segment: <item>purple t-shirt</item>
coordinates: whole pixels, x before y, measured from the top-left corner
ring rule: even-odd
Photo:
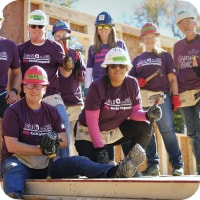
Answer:
[[[114,87],[110,85],[106,77],[102,77],[102,78],[91,83],[86,99],[85,108],[82,112],[79,117],[79,122],[83,125],[87,126],[86,121],[85,110],[96,110],[100,110],[99,121],[99,126],[101,131],[106,131],[111,130],[117,128],[126,118],[130,117],[131,113],[132,107],[136,105],[141,104],[141,100],[138,85],[135,78],[128,76],[125,78],[123,84],[119,87]]]
[[[38,65],[46,70],[48,77],[48,79],[50,83],[47,88],[46,96],[59,93],[58,69],[58,68],[62,66],[63,66],[64,51],[63,50],[61,46],[61,45],[54,41],[50,40],[47,39],[43,45],[38,46],[31,43],[30,40],[24,43],[18,45],[18,48],[21,61],[22,73],[22,77],[23,77],[26,70],[30,67],[34,65]]]
[[[21,67],[20,62],[20,60],[17,48],[15,43],[12,41],[0,36],[0,93],[1,93],[6,90],[8,79],[8,72],[9,68],[14,69],[20,68]]]
[[[90,46],[88,51],[87,68],[93,68],[93,75],[92,73],[93,80],[96,80],[102,77],[105,73],[105,68],[101,67],[101,64],[104,62],[105,56],[109,49],[108,44],[103,44],[101,49],[100,52],[94,54],[93,51],[93,45]],[[125,42],[121,40],[118,40],[117,43],[117,47],[123,48],[123,49],[127,51],[127,48]]]
[[[161,73],[162,74],[159,74],[149,81],[148,81],[147,85],[144,86],[143,89],[154,91],[162,91],[166,94],[169,94],[170,92],[168,77],[169,72],[170,73],[175,73],[174,63],[172,57],[168,52],[164,52],[160,55],[156,55],[155,53],[151,52],[144,52],[139,55],[133,59],[132,63],[133,67],[132,68],[129,72],[129,75],[134,77],[141,78],[147,78],[159,69],[160,69]]]
[[[83,105],[83,100],[81,87],[81,83],[80,81],[84,82],[85,70],[85,65],[83,60],[81,57],[82,61],[82,67],[79,75],[79,79],[76,79],[75,74],[75,68],[73,69],[72,74],[68,77],[64,77],[59,71],[59,90],[61,94],[61,96],[66,106]],[[72,57],[73,60],[75,60],[76,53],[74,49],[69,48],[68,54]]]
[[[195,73],[192,68],[193,68],[193,63],[192,58],[193,56],[197,56],[198,64],[200,65],[200,60],[198,57],[200,57],[200,35],[198,34],[196,39],[192,41],[188,42],[184,39],[181,40],[174,44],[174,59],[175,65],[178,69],[177,75],[178,81],[179,93],[183,92],[187,90],[195,89],[199,89],[200,87],[200,79]]]
[[[38,110],[32,110],[27,104],[25,98],[23,98],[11,106],[9,106],[5,112],[2,124],[2,133],[3,137],[6,136],[18,138],[20,142],[32,145],[39,145],[39,142],[42,136],[46,134],[49,130],[53,130],[58,133],[64,132],[65,130],[64,125],[61,120],[60,116],[57,110],[52,106],[43,102],[41,102],[41,108]],[[2,146],[2,159],[6,158],[8,156],[12,155],[12,153],[8,153],[5,143],[4,139],[3,141]]]

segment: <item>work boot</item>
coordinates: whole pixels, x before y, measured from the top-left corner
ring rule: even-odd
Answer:
[[[142,176],[159,176],[160,175],[159,166],[157,165],[155,165],[151,167],[146,169],[146,170],[142,172]]]
[[[117,177],[124,178],[128,178],[133,177],[136,172],[138,167],[146,158],[146,154],[144,149],[138,144],[136,144],[130,151],[128,154],[120,163],[116,173]]]
[[[173,176],[183,176],[184,174],[184,169],[181,165],[180,167],[174,167],[172,173]]]

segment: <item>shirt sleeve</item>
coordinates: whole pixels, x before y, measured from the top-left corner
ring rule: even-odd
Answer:
[[[104,146],[103,141],[101,135],[101,134],[98,123],[99,121],[99,116],[100,110],[90,111],[86,110],[86,120],[89,132],[90,135],[93,143],[94,148],[100,148]]]

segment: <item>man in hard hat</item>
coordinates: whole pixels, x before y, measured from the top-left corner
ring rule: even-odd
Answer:
[[[60,114],[65,125],[67,131],[68,139],[69,139],[70,126],[68,117],[65,108],[63,101],[59,93],[59,89],[58,70],[65,78],[71,75],[71,71],[68,66],[72,64],[69,62],[66,64],[63,63],[65,55],[63,49],[60,44],[52,40],[46,39],[46,31],[48,23],[47,16],[43,11],[39,10],[34,10],[29,14],[28,21],[28,31],[30,36],[30,40],[18,45],[18,48],[20,56],[22,69],[22,78],[25,72],[30,66],[35,65],[39,65],[46,70],[50,84],[48,85],[46,94],[44,96],[43,101],[44,101],[56,107]],[[69,148],[60,150],[60,156],[69,156]]]
[[[200,35],[196,31],[197,22],[196,17],[192,12],[186,10],[182,10],[177,14],[176,19],[176,23],[178,27],[185,37],[174,44],[174,56],[175,67],[177,68],[177,72],[178,88],[180,96],[181,103],[181,107],[179,109],[183,117],[184,122],[187,127],[187,134],[189,138],[193,153],[196,159],[196,166],[197,174],[200,174],[200,114],[199,116],[200,110],[200,81],[199,77],[200,69]]]
[[[116,166],[94,162],[87,158],[79,156],[73,156],[61,158],[55,157],[58,148],[65,148],[68,144],[64,126],[57,110],[52,106],[42,101],[42,98],[45,94],[48,88],[49,82],[45,70],[39,66],[34,65],[26,71],[22,82],[25,96],[6,110],[4,119],[3,120],[3,136],[2,159],[3,186],[6,194],[15,199],[23,199],[26,179],[43,179],[47,177],[56,178],[67,178],[79,175],[88,177],[89,178],[106,178],[117,177],[122,178],[127,177],[131,177],[135,170],[136,165],[135,161],[140,162],[145,159],[145,152],[138,146],[138,150],[134,155],[135,148],[131,150],[129,155],[118,165]],[[55,159],[49,164],[49,158],[53,155]],[[137,159],[134,158],[136,154]]]

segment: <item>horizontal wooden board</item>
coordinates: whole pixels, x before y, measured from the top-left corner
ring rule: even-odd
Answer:
[[[135,199],[139,198],[156,199],[185,199],[190,197],[198,190],[200,181],[200,176],[184,176],[180,177],[164,176],[161,177],[134,178],[120,179],[89,179],[85,178],[77,179],[61,179],[39,180],[28,180],[26,183],[26,194],[37,195],[59,196],[70,197],[82,197],[105,198],[121,198],[126,199],[130,198]],[[62,198],[59,199],[62,200]]]

